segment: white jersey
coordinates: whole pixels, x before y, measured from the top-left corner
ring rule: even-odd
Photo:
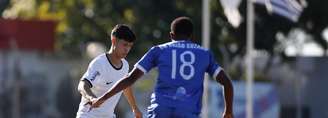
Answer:
[[[98,97],[102,96],[105,93],[119,80],[124,77],[128,74],[129,68],[128,62],[124,59],[121,60],[122,64],[123,65],[119,68],[115,68],[108,58],[107,58],[106,54],[101,54],[91,61],[87,70],[81,79],[85,79],[90,82],[92,86],[91,91]],[[90,111],[88,111],[90,107],[90,105],[84,105],[88,102],[87,101],[83,96],[81,100],[77,114],[77,118],[111,118],[115,117],[114,111],[115,107],[119,100],[122,93],[123,92],[120,92],[105,101],[99,108],[95,108]]]

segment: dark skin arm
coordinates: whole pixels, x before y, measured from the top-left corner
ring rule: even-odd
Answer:
[[[231,81],[225,73],[224,71],[221,71],[215,79],[216,79],[216,81],[222,85],[223,85],[224,98],[225,102],[225,109],[223,114],[223,118],[233,118],[233,86]]]
[[[91,108],[96,108],[100,106],[103,102],[117,93],[123,90],[137,81],[144,73],[140,70],[137,68],[135,68],[131,73],[129,76],[124,78],[114,85],[115,86],[111,89],[105,94],[96,100],[91,103]],[[223,116],[225,118],[232,118],[233,116],[233,93],[233,87],[230,79],[228,78],[224,72],[225,71],[221,71],[216,78],[216,81],[223,85],[225,102],[225,110]]]
[[[102,96],[97,99],[98,100],[92,101],[91,106],[91,108],[96,108],[100,106],[103,102],[116,94],[121,91],[125,89],[129,86],[130,86],[138,80],[144,73],[140,70],[138,68],[134,68],[130,74],[126,77],[122,79],[118,82],[108,91]]]

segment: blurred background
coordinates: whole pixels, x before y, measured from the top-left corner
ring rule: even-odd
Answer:
[[[170,41],[169,37],[170,23],[173,19],[179,16],[188,16],[192,18],[195,25],[195,38],[197,43],[202,44],[202,0],[53,0],[0,0],[0,118],[74,118],[80,101],[80,95],[77,90],[77,85],[82,75],[86,70],[89,62],[96,56],[108,50],[111,44],[107,33],[118,23],[128,24],[133,29],[137,36],[137,41],[127,57],[131,69],[134,64],[151,46]],[[253,108],[254,118],[328,118],[328,93],[323,91],[328,90],[328,60],[327,56],[328,42],[328,0],[253,0],[255,14],[254,21],[255,26],[254,41],[254,67]],[[209,9],[210,19],[210,47],[219,63],[229,74],[234,83],[235,96],[234,101],[234,114],[236,118],[246,118],[246,35],[246,0],[210,0]],[[140,110],[145,114],[157,74],[154,68],[150,73],[146,75],[133,86]],[[207,114],[209,118],[220,117],[223,107],[221,87],[211,79],[208,85]],[[118,118],[129,118],[133,116],[125,98],[122,98],[116,110]]]

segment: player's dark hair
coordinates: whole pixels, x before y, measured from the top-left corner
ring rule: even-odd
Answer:
[[[171,24],[171,30],[175,35],[179,36],[188,37],[192,36],[193,32],[193,24],[191,19],[187,17],[179,17],[175,19]]]
[[[136,39],[136,37],[132,30],[126,25],[124,24],[118,24],[112,29],[111,34],[113,36],[114,36],[119,39],[124,40],[128,42],[134,42]]]

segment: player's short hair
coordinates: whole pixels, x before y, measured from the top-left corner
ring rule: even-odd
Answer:
[[[175,35],[186,36],[188,37],[192,35],[193,33],[193,25],[192,20],[188,17],[180,17],[176,18],[173,22],[172,20],[171,26],[171,30]]]
[[[136,37],[134,33],[127,25],[123,24],[118,24],[112,29],[111,34],[111,36],[113,36],[119,39],[124,40],[128,42],[134,42],[136,39]]]

